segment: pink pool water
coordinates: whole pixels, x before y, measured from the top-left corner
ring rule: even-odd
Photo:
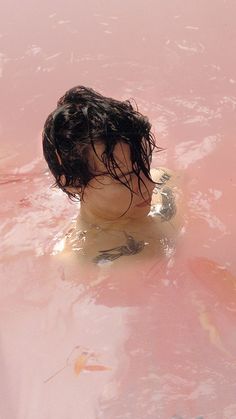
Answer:
[[[235,207],[235,192],[236,28],[235,24],[236,4],[234,0],[197,1],[193,0],[105,1],[35,2],[10,0],[3,5],[0,16],[0,79],[1,83],[0,148],[1,237],[0,248],[0,419],[236,419],[236,310]],[[57,246],[71,220],[79,211],[78,205],[70,203],[62,192],[50,189],[53,180],[42,157],[40,132],[45,119],[65,90],[78,84],[92,87],[105,95],[123,99],[135,98],[141,112],[150,117],[158,143],[167,150],[154,158],[153,166],[166,166],[182,174],[185,202],[185,222],[176,251],[168,260],[153,260],[129,270],[110,274],[103,270],[87,277],[68,276],[66,267],[56,259],[52,250]]]

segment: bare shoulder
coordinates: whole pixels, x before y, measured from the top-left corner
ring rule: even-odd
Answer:
[[[153,199],[153,203],[157,203],[160,201],[161,195],[160,196],[161,192],[162,191],[166,188],[170,188],[173,192],[176,188],[177,184],[177,174],[173,171],[167,168],[163,167],[160,167],[155,169],[151,169],[151,175],[152,179],[156,184],[155,188],[154,189]]]
[[[181,174],[168,168],[164,167],[157,167],[159,168],[151,169],[151,173],[152,179],[156,182],[165,184],[167,183],[172,185],[173,187],[176,183],[176,185],[180,182]]]
[[[174,171],[165,167],[159,167],[159,168],[151,170],[151,175],[153,180],[156,184],[154,191],[152,202],[152,211],[157,215],[161,216],[161,220],[169,222],[171,220],[172,225],[176,225],[175,226],[177,230],[182,224],[182,197],[181,178],[181,174]]]

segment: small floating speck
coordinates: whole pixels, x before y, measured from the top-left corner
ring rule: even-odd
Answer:
[[[205,49],[204,45],[200,43],[196,44],[188,45],[187,41],[185,40],[184,39],[181,43],[175,42],[175,43],[180,49],[188,51],[197,53],[198,52],[202,53]]]
[[[60,25],[70,23],[70,20],[59,20],[57,23]]]
[[[73,64],[74,60],[74,54],[75,53],[71,52],[70,57],[70,63]]]
[[[166,286],[169,286],[170,284],[170,280],[168,279],[162,279],[162,283]]]
[[[222,194],[223,194],[222,191],[210,188],[209,191],[214,197],[217,201],[219,198],[221,198]]]
[[[189,26],[185,26],[186,29],[195,30],[199,30],[199,27]]]
[[[222,70],[221,69],[221,67],[217,65],[213,64],[207,65],[209,64],[205,64],[202,66],[208,68],[209,67],[217,70],[218,71]]]
[[[44,60],[50,60],[55,58],[61,55],[62,53],[63,52],[60,52],[56,53],[50,56],[49,56]]]
[[[26,50],[26,55],[34,55],[34,56],[40,53],[42,49],[40,49],[42,48],[36,45],[32,45],[29,49]]]

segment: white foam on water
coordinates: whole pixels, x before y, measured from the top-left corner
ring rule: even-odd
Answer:
[[[208,136],[204,138],[201,142],[191,140],[182,142],[175,147],[175,153],[176,159],[178,163],[179,168],[186,169],[189,165],[194,163],[199,160],[201,160],[205,157],[213,152],[220,141],[222,137],[218,134],[216,135]]]
[[[205,220],[208,224],[210,228],[219,230],[220,231],[224,234],[230,234],[225,225],[219,218],[212,213],[211,207],[212,197],[208,197],[210,196],[201,192],[202,191],[192,192],[192,197],[189,202],[188,204],[189,208],[191,208],[192,213],[196,215],[200,218]],[[213,199],[217,199],[214,194],[213,192]],[[219,193],[216,195],[219,196]]]

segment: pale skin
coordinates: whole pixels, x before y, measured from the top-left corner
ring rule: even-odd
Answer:
[[[156,182],[160,182],[157,186],[148,179],[141,173],[142,181],[139,190],[138,179],[132,170],[129,146],[124,143],[118,143],[115,148],[114,155],[115,159],[119,164],[118,174],[124,183],[128,181],[133,190],[132,201],[130,190],[109,175],[106,168],[101,160],[101,155],[105,146],[101,143],[96,145],[96,154],[91,150],[90,166],[100,175],[93,179],[85,189],[80,211],[76,221],[68,233],[62,254],[95,263],[124,260],[131,259],[124,256],[131,256],[133,261],[138,257],[152,255],[156,253],[162,254],[161,243],[163,238],[175,236],[180,226],[179,211],[173,211],[165,218],[164,212],[158,216],[150,215],[150,211],[156,206],[160,208],[167,198],[166,192],[170,193],[176,186],[176,175],[166,168],[151,169],[151,178]],[[69,191],[80,194],[80,190],[73,188],[68,188]],[[61,180],[63,185],[63,177]]]

